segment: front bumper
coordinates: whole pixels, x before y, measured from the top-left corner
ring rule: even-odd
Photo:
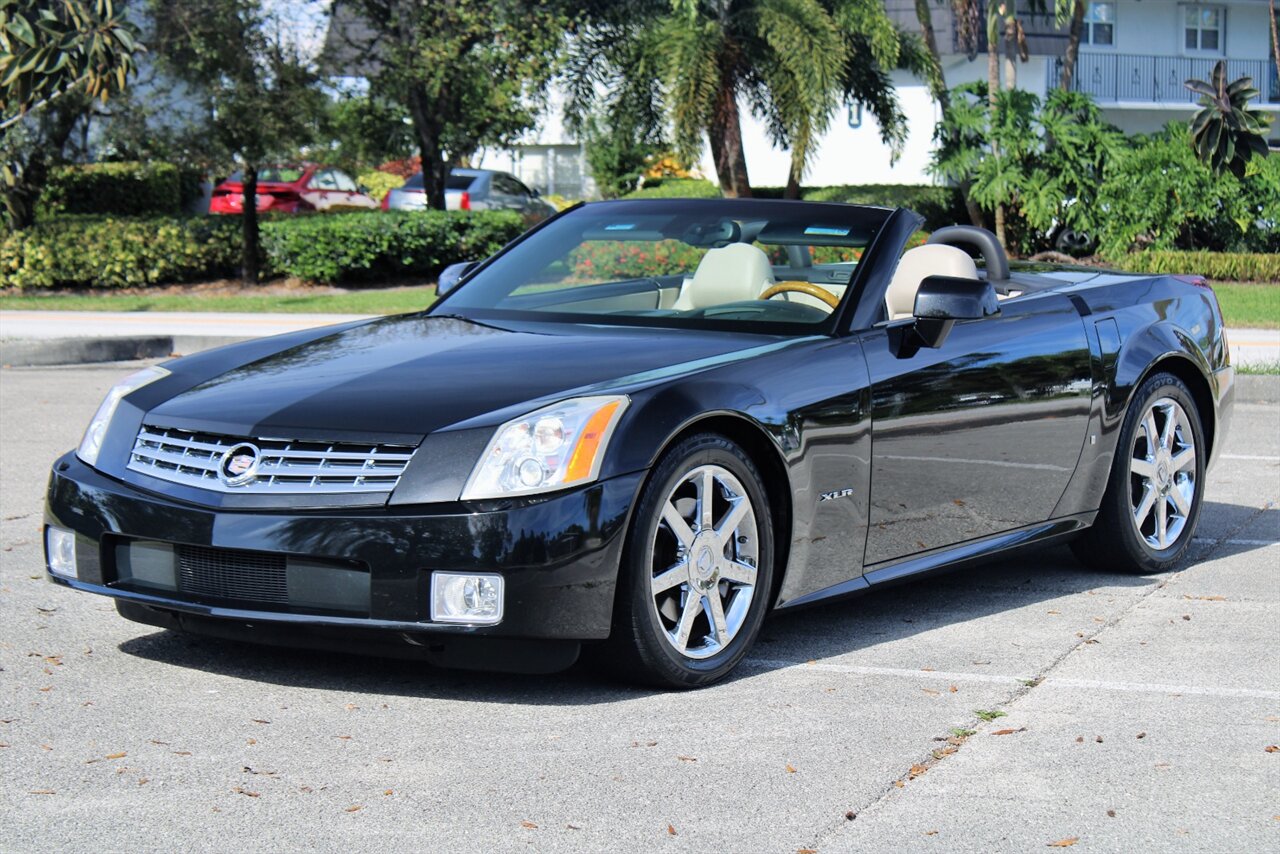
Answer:
[[[290,645],[349,648],[348,642],[362,638],[386,645],[430,648],[474,638],[478,649],[501,639],[573,642],[606,638],[610,632],[615,588],[629,513],[644,474],[632,473],[537,501],[301,511],[212,509],[175,501],[106,476],[69,453],[54,463],[47,494],[46,523],[76,533],[76,577],[48,574],[55,583],[115,598],[122,615],[146,623]],[[341,560],[369,572],[368,611],[357,616],[291,606],[144,589],[121,579],[115,560],[118,544],[135,540],[248,552],[306,560]],[[429,617],[430,580],[433,570],[497,572],[506,582],[503,622],[481,627],[432,623]]]

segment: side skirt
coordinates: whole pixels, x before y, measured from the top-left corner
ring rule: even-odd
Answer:
[[[862,576],[802,596],[779,605],[778,609],[797,607],[855,595],[875,587],[898,583],[983,562],[1017,549],[1042,546],[1077,533],[1090,526],[1096,515],[1095,511],[1047,521],[991,536],[966,542],[947,548],[873,565],[867,568]]]

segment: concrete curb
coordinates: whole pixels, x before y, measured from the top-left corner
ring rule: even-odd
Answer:
[[[0,341],[0,366],[46,366],[135,360],[162,357],[173,353],[173,336],[154,336],[138,338],[113,338],[9,339]]]
[[[1246,375],[1236,374],[1236,402],[1252,404],[1271,404],[1280,403],[1280,375],[1273,374],[1267,375],[1258,375],[1252,374]]]
[[[139,360],[191,354],[204,350],[250,339],[245,337],[200,336],[179,335],[171,336],[39,339],[0,339],[0,365],[14,367],[72,365]]]

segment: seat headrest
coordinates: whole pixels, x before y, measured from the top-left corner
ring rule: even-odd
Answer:
[[[902,255],[885,295],[886,308],[890,319],[896,319],[912,316],[916,293],[924,278],[935,275],[978,280],[977,268],[972,258],[961,249],[951,246],[936,244],[927,244],[909,250]]]
[[[757,247],[742,243],[735,243],[724,247],[707,251],[701,260],[691,281],[686,283],[674,306],[678,310],[700,309],[731,302],[754,299],[775,281],[771,265],[766,254]]]

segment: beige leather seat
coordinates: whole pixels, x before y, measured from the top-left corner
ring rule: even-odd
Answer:
[[[937,244],[927,244],[909,250],[901,257],[885,296],[886,310],[891,321],[912,316],[916,293],[924,278],[933,275],[978,279],[976,266],[972,258],[960,248]]]
[[[707,251],[701,260],[691,280],[686,281],[673,307],[678,310],[696,310],[731,302],[756,299],[767,288],[774,284],[775,280],[768,258],[762,250],[749,244],[735,243],[724,247]]]

